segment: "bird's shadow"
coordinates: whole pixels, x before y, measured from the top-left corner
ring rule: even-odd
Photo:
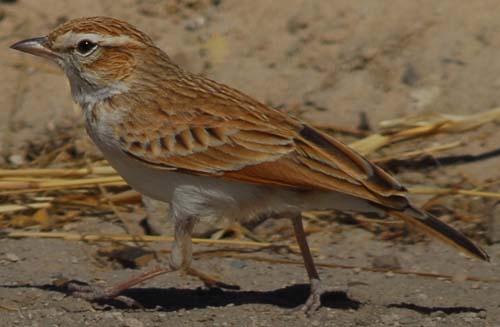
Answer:
[[[182,309],[188,310],[197,308],[216,307],[224,307],[230,305],[259,304],[267,304],[289,309],[300,307],[308,298],[310,288],[308,284],[299,284],[269,291],[231,291],[215,288],[211,289],[149,288],[132,288],[121,294],[132,299],[142,306],[139,310],[147,309],[159,311],[176,311]],[[411,310],[428,316],[434,312],[441,311],[447,314],[457,314],[471,312],[477,313],[484,310],[484,308],[458,306],[446,307],[428,307],[407,303],[387,304],[386,308],[397,308]],[[322,307],[358,310],[363,304],[358,301],[350,299],[345,292],[327,292],[321,296]],[[70,296],[71,294],[65,286],[57,286],[49,284],[39,285],[24,284],[20,285],[0,285],[0,288],[20,289],[25,288],[34,288],[46,291],[58,292]],[[124,309],[130,310],[131,308],[121,301],[111,299],[96,302],[103,308]]]
[[[132,299],[141,305],[143,309],[152,309],[162,311],[175,311],[180,309],[184,309],[188,310],[196,308],[215,307],[224,307],[228,305],[261,304],[267,304],[285,308],[293,308],[298,307],[305,303],[309,295],[310,288],[308,284],[297,284],[274,290],[266,291],[230,291],[217,288],[209,289],[204,289],[200,288],[194,289],[166,288],[133,288],[125,291],[121,294]],[[360,302],[350,299],[345,292],[328,292],[322,295],[321,300],[322,306],[337,309],[357,309],[361,306]],[[53,291],[71,295],[65,287],[61,287],[48,284],[44,285],[26,285],[5,286],[0,284],[0,287],[11,288],[35,288],[48,291]],[[131,309],[122,302],[114,299],[96,301],[99,305],[119,309]]]

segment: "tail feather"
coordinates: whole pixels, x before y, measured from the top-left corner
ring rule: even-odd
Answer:
[[[482,260],[489,261],[489,256],[483,249],[475,244],[468,238],[460,232],[431,215],[412,206],[410,206],[403,211],[397,211],[395,210],[389,211],[390,214],[402,219],[407,223],[422,230],[448,244],[467,254]]]

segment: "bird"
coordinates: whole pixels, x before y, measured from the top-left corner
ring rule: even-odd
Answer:
[[[169,203],[169,217],[174,223],[174,240],[168,264],[144,273],[128,281],[100,291],[88,291],[87,299],[120,297],[125,289],[166,272],[186,271],[208,281],[209,277],[191,267],[192,251],[191,234],[196,223],[204,219],[228,218],[240,222],[248,222],[263,216],[280,215],[290,217],[310,283],[310,293],[302,309],[306,313],[315,312],[321,305],[321,295],[328,290],[320,278],[308,245],[300,212],[319,209],[385,214],[398,218],[476,258],[489,261],[488,254],[461,233],[410,202],[407,189],[383,169],[330,135],[301,120],[269,106],[235,89],[201,75],[194,74],[180,67],[143,32],[127,22],[108,17],[84,17],[70,20],[58,26],[45,36],[27,39],[13,44],[10,48],[48,59],[60,66],[68,78],[73,99],[82,109],[87,132],[107,160],[133,189],[150,198]]]

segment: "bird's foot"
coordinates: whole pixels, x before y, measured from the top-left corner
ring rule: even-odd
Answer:
[[[92,286],[79,282],[71,281],[65,282],[59,287],[62,287],[70,294],[76,297],[84,299],[91,302],[105,302],[111,300],[116,300],[123,303],[128,307],[143,307],[136,301],[121,294],[132,287],[138,284],[155,277],[173,271],[168,268],[158,267],[154,269],[141,274],[122,283],[110,288],[104,288]]]
[[[333,292],[346,292],[348,287],[344,286],[324,287],[320,279],[310,279],[310,294],[305,304],[296,308],[308,315],[313,313],[318,310],[321,306],[321,296],[326,293]]]
[[[129,297],[125,296],[120,293],[125,290],[117,290],[117,287],[109,288],[105,288],[97,286],[88,285],[80,282],[70,281],[64,285],[65,290],[73,297],[80,298],[90,302],[97,303],[109,302],[113,300],[117,301],[130,308],[142,308],[141,304],[135,300]]]

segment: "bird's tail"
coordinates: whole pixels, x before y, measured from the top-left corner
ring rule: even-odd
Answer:
[[[401,211],[393,210],[389,211],[390,214],[402,219],[407,223],[433,236],[467,254],[482,260],[489,261],[489,256],[483,249],[475,244],[468,238],[460,232],[451,227],[430,214],[420,210],[412,206],[408,206],[405,210]]]

